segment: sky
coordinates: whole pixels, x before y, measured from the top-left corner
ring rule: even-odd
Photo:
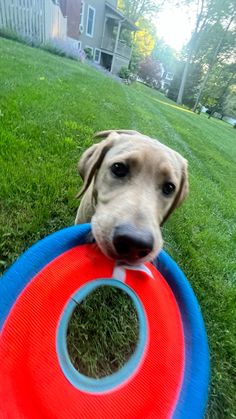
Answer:
[[[183,8],[174,8],[166,7],[159,14],[156,21],[157,36],[163,39],[165,43],[169,45],[176,50],[180,51],[184,44],[190,39],[192,30],[194,26],[195,20],[195,14],[193,9]]]

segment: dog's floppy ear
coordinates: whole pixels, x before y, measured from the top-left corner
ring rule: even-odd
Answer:
[[[76,197],[80,198],[82,195],[88,188],[92,180],[95,173],[100,167],[105,156],[108,151],[113,145],[116,136],[112,135],[109,139],[104,140],[99,143],[93,145],[83,153],[79,162],[78,169],[79,173],[82,178],[84,182],[82,188]]]
[[[117,129],[119,130],[110,130],[98,132],[95,134],[94,138],[104,138],[108,137],[111,133],[125,134],[132,135],[141,135],[138,131],[132,130],[123,130]]]
[[[167,213],[164,217],[162,222],[161,225],[165,224],[164,223],[169,217],[174,210],[175,208],[179,207],[186,197],[188,193],[189,188],[188,177],[188,164],[187,160],[183,159],[183,163],[181,179],[180,186],[175,198],[172,204]]]

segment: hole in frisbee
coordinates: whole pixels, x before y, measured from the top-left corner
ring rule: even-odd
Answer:
[[[111,286],[103,286],[98,287],[88,295],[78,304],[73,312],[68,325],[67,334],[67,348],[70,359],[75,369],[80,373],[88,377],[95,378],[100,378],[108,376],[121,369],[128,361],[136,349],[139,337],[139,324],[137,312],[132,300],[128,294],[119,288]]]

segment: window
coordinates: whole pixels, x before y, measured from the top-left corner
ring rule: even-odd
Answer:
[[[94,26],[95,16],[95,9],[93,7],[89,6],[88,6],[87,23],[86,31],[86,35],[93,37]]]
[[[100,63],[101,51],[100,49],[95,48],[94,60],[96,63]]]
[[[83,48],[82,47],[81,41],[78,41],[78,49],[79,51]]]
[[[172,80],[173,78],[173,74],[168,72],[167,71],[166,78],[168,80]]]
[[[84,15],[84,3],[85,2],[81,1],[80,10],[79,26],[79,29],[82,34],[84,27],[83,29]]]

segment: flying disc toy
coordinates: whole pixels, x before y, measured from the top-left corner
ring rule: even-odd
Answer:
[[[86,238],[90,230],[90,223],[67,228],[51,235],[35,244],[19,258],[0,280],[0,417],[11,419],[21,418],[38,419],[112,419],[129,419],[202,418],[206,407],[209,378],[209,357],[206,333],[198,302],[185,276],[168,254],[162,251],[153,264],[149,263],[133,267],[119,264],[103,255],[96,245],[86,243]],[[113,286],[121,289],[130,297],[137,312],[139,323],[139,335],[136,349],[124,366],[114,374],[98,379],[88,377],[78,372],[71,363],[68,353],[66,340],[69,321],[77,304],[100,286]]]

